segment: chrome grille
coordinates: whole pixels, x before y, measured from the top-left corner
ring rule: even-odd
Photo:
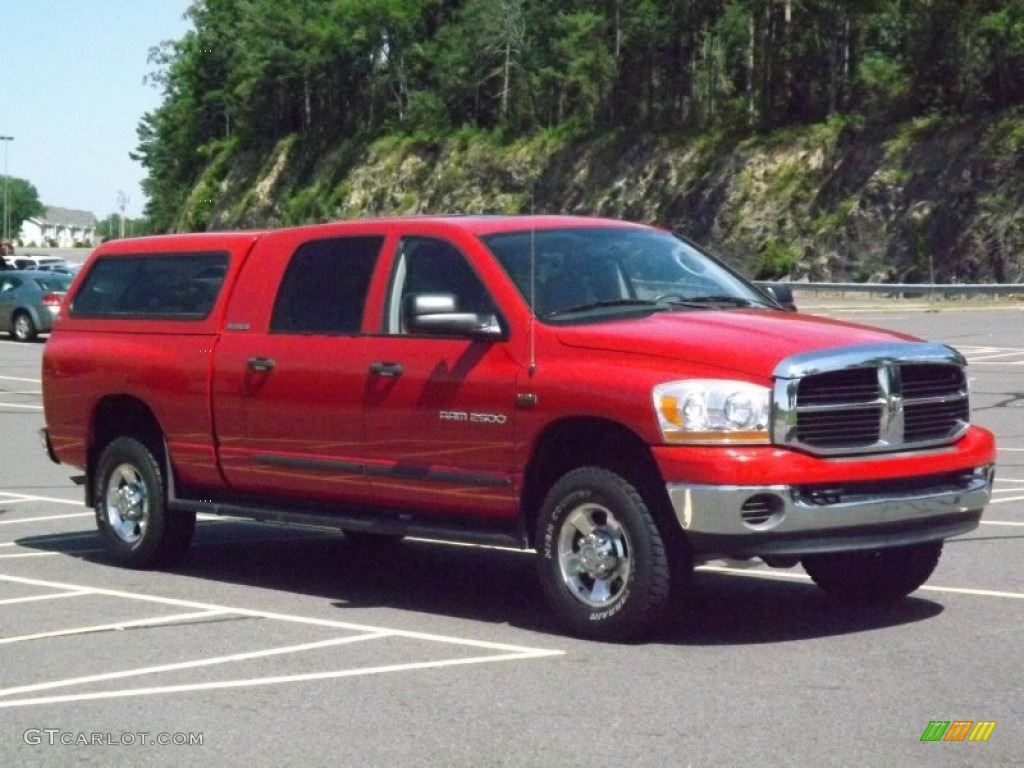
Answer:
[[[955,441],[965,432],[969,419],[969,399],[963,359],[953,350],[938,345],[909,343],[902,345],[874,345],[800,356],[783,362],[776,370],[774,440],[819,455],[863,454],[944,445]]]

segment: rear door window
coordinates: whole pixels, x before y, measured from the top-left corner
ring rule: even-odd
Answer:
[[[91,268],[81,288],[77,291],[70,309],[70,315],[80,317],[127,317],[165,319],[200,320],[208,316],[218,297],[229,260],[227,252],[192,252],[169,254],[146,254],[100,258]]]
[[[384,240],[384,236],[356,236],[316,240],[304,243],[296,250],[285,272],[275,303],[270,328],[271,333],[310,334],[355,334],[360,331],[369,286]]]

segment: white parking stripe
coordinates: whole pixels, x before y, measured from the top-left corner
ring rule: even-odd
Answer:
[[[0,559],[8,559],[49,556],[86,554],[105,551],[104,548],[91,548],[87,549],[72,549],[57,551],[27,552],[21,553],[0,555]]]
[[[19,408],[23,409],[44,410],[43,406],[32,405],[18,404],[12,403],[0,402],[0,408]]]
[[[112,623],[30,634],[6,638],[0,638],[0,644],[7,644],[56,637],[112,631],[119,631],[129,628],[153,626],[166,623],[183,622],[229,614],[233,612],[225,610],[202,611],[169,615],[144,619],[124,621]]]
[[[12,688],[0,689],[0,697],[4,697],[89,683],[200,667],[299,652],[369,640],[380,639],[391,635],[387,630],[375,633],[367,633],[339,638],[334,638],[295,645],[196,660],[74,678]]]
[[[30,552],[0,555],[0,559],[10,559],[49,556],[54,556],[58,554],[62,554],[64,553],[47,551],[45,552]]]
[[[93,517],[93,512],[83,512],[81,513],[72,513],[60,515],[53,515],[14,519],[15,520],[0,520],[0,525],[6,525],[28,523],[39,521],[43,521],[83,517]]]
[[[4,376],[0,375],[0,380],[19,381],[24,382],[37,383],[41,383],[40,379],[25,378],[19,377]]]
[[[111,596],[160,604],[207,610],[217,610],[243,615],[325,627],[330,627],[361,632],[374,632],[383,631],[380,627],[257,610],[223,606],[212,604],[102,588],[93,588],[79,585],[0,574],[0,581],[46,587],[61,590],[87,590],[90,594]],[[406,630],[388,629],[394,636],[448,643],[499,651],[509,651],[518,653],[535,652],[539,649],[508,644],[474,640]],[[544,653],[565,653],[561,651],[544,651]]]
[[[1016,497],[994,499],[990,500],[989,505],[998,504],[1009,502],[1024,500],[1024,496],[1014,496]]]
[[[1021,351],[1015,350],[1011,351],[997,352],[990,353],[990,352],[968,354],[969,361],[973,363],[981,361],[988,361],[993,359],[1013,356],[1023,354]]]
[[[811,576],[801,573],[793,573],[777,571],[762,571],[723,566],[698,565],[698,570],[741,576],[767,579],[809,581]],[[1024,592],[1017,592],[949,587],[924,585],[918,589],[922,590],[949,593],[1024,600]]]
[[[84,506],[82,499],[75,500],[58,498],[32,495],[0,491],[0,497],[20,500],[49,502],[67,504],[71,505]]]
[[[19,699],[0,701],[0,708],[27,706],[35,704],[79,701],[193,691],[246,687],[330,679],[465,665],[529,659],[563,655],[564,651],[533,648],[403,630],[399,630],[248,609],[239,609],[115,590],[93,588],[28,578],[0,575],[0,581],[76,591],[92,595],[105,595],[166,605],[188,606],[203,609],[203,615],[218,612],[354,631],[357,635],[227,656],[103,674],[17,687],[0,691],[0,696],[5,697],[74,685],[249,659],[279,654],[300,652],[323,647],[391,637],[425,640],[498,652],[480,656],[301,674],[235,680]],[[99,630],[95,628],[79,628],[75,630],[62,630],[57,633],[72,634]],[[25,638],[9,638],[0,642],[15,642]],[[133,622],[123,622],[118,627],[130,626]],[[43,636],[56,636],[50,632]]]
[[[477,664],[530,659],[564,654],[564,652],[535,649],[526,649],[522,652],[435,661],[409,663],[357,669],[227,681],[219,682],[110,691],[87,694],[45,697],[0,702],[0,708],[6,708],[41,704],[58,703],[181,692],[199,691],[333,679],[379,674]]]
[[[30,596],[18,598],[13,598],[0,600],[0,606],[21,603],[69,597],[76,597],[91,594],[87,591],[70,591],[43,595]]]

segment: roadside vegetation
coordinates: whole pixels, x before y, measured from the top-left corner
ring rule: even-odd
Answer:
[[[1024,140],[1020,127],[1024,88],[1024,1],[944,0],[687,0],[530,0],[196,0],[187,11],[195,29],[152,50],[153,84],[163,90],[164,103],[141,119],[136,157],[147,170],[148,215],[155,231],[297,223],[385,212],[570,210],[651,218],[694,231],[764,276],[805,271],[866,274],[921,262],[916,250],[952,233],[934,224],[935,205],[905,233],[894,219],[883,223],[884,235],[896,237],[898,253],[872,251],[854,267],[834,244],[873,216],[878,195],[902,218],[914,205],[924,177],[964,171],[949,165],[937,172],[919,153],[949,150],[948,141],[965,140],[972,152],[983,146],[1000,182],[981,191],[981,207],[953,199],[954,238],[966,272],[1011,274],[1013,264],[985,265],[962,248],[998,230],[1008,251],[1024,224],[1015,217],[1020,189],[1005,186]],[[750,194],[772,202],[754,212]],[[979,216],[992,226],[976,231]],[[582,168],[598,160],[610,167]]]

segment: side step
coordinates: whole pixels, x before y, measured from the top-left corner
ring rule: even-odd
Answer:
[[[524,535],[508,526],[504,527],[471,525],[450,519],[437,520],[415,516],[407,512],[387,510],[370,517],[342,511],[318,511],[314,509],[296,509],[259,504],[227,503],[176,498],[169,501],[169,509],[251,519],[256,521],[315,526],[365,533],[409,536],[428,539],[523,549],[529,548]]]

